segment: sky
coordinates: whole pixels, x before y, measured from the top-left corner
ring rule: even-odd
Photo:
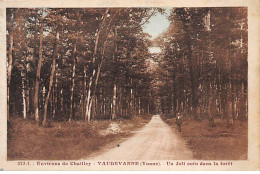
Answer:
[[[151,38],[152,40],[156,38],[158,36],[168,28],[170,24],[169,20],[166,18],[168,17],[170,13],[170,9],[166,9],[166,14],[161,15],[163,14],[158,13],[150,18],[148,21],[150,23],[145,24],[143,30],[145,32],[151,35],[152,36]],[[161,49],[158,47],[150,47],[149,50],[152,53],[157,53],[161,52]]]

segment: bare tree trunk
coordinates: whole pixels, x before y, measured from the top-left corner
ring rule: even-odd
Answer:
[[[113,94],[112,109],[112,120],[116,118],[116,101],[117,87],[115,83],[113,89]]]
[[[39,114],[38,97],[39,89],[40,77],[42,61],[42,57],[43,41],[43,21],[41,20],[40,34],[40,38],[39,53],[39,57],[37,69],[36,76],[35,86],[34,99],[34,108],[35,120],[39,125]]]
[[[50,113],[51,113],[51,117],[53,117],[54,115],[53,115],[53,94],[54,94],[54,88],[53,87],[51,88],[51,92],[50,92],[50,98],[49,98],[49,101],[50,101]],[[54,81],[54,80],[53,80]],[[54,83],[54,82],[53,83]],[[45,104],[45,103],[44,103]]]
[[[231,91],[232,87],[231,83],[228,83],[227,87],[226,91],[227,89],[227,97],[226,95],[227,99],[227,104],[226,102],[227,106],[226,116],[227,124],[228,129],[231,125],[230,122],[230,114],[232,117],[232,101],[231,96],[232,98]]]
[[[94,102],[92,106],[92,107],[96,107],[96,102],[95,104],[96,100],[95,102],[96,98],[96,91],[98,82],[100,75],[101,70],[103,62],[103,57],[102,55],[101,62],[98,66],[97,74],[96,77],[95,82],[92,93],[92,102]],[[94,119],[95,116],[95,109],[92,109],[92,113]]]
[[[134,102],[133,101],[134,111],[134,116],[136,114],[137,108],[137,101],[135,100],[137,100],[134,94],[133,100]]]
[[[106,115],[106,97],[104,89],[103,91],[103,105],[102,110],[103,108],[103,114]]]
[[[44,85],[42,88],[42,102],[45,103],[46,93],[46,87]]]
[[[130,104],[129,102],[130,108],[130,112],[132,113],[134,109],[133,100],[134,100],[133,95],[133,90],[131,86],[130,91]],[[130,80],[130,84],[132,87],[132,83],[133,83],[131,78]]]
[[[114,49],[113,58],[114,70],[113,77],[114,75],[113,84],[113,94],[112,109],[112,120],[116,118],[116,107],[117,91],[117,87],[116,80],[117,72],[116,68],[117,58],[117,28],[115,28],[114,33]]]
[[[208,84],[209,82],[208,87],[208,94],[207,98],[208,102],[207,101],[208,107],[207,109],[208,117],[214,116],[212,114],[211,106],[212,100],[211,89],[211,85],[209,81]]]
[[[59,36],[59,32],[57,32],[56,35],[56,42],[54,51],[53,56],[52,71],[51,69],[50,79],[48,93],[45,101],[44,108],[44,113],[42,125],[45,127],[47,122],[47,116],[48,108],[48,104],[50,96],[50,94],[52,90],[53,79],[55,71],[56,65],[56,58],[58,51],[58,44]]]
[[[232,110],[232,119],[235,120],[236,116],[236,93],[234,87],[233,82],[231,82],[232,86],[231,89],[232,93],[231,96]]]
[[[92,114],[92,119],[94,120],[95,119],[96,111],[96,99],[97,99],[96,95],[93,95],[92,98],[92,109],[91,107],[92,111],[91,110]]]
[[[140,116],[141,113],[141,97],[139,97],[138,102],[138,112]]]
[[[120,115],[122,115],[122,90],[121,92],[122,88],[119,88],[118,91],[119,99],[118,100],[117,109],[117,113]]]
[[[52,93],[51,98],[52,99],[51,102],[52,116],[53,119],[55,116],[55,84],[54,87],[52,89],[51,95]],[[55,81],[55,76],[54,79],[53,81]],[[55,83],[57,82],[52,82]]]
[[[13,47],[13,31],[12,27],[10,27],[9,34],[9,40],[10,44],[8,52],[8,74],[7,89],[7,120],[10,121],[10,87],[11,79],[12,67],[13,59],[12,61],[13,57],[12,55]]]
[[[90,98],[89,105],[89,109],[87,115],[88,113],[88,121],[90,121],[91,117],[91,110],[93,102],[92,104],[92,98]]]
[[[54,102],[53,107],[54,105],[53,112],[53,118],[56,117],[56,116],[58,112],[57,107],[57,103],[58,99],[57,101],[58,91],[58,83],[57,72],[56,70],[55,77],[55,82],[53,95],[54,99],[53,97],[53,104]],[[56,67],[58,67],[58,64],[56,64]]]
[[[51,73],[50,77],[49,88],[47,96],[45,100],[44,107],[44,112],[43,121],[42,125],[45,126],[46,126],[47,119],[48,105],[49,100],[52,89],[53,79],[53,75],[55,71],[55,67],[56,59],[54,58],[53,60]]]
[[[71,96],[70,111],[70,116],[69,121],[71,121],[74,114],[74,107],[73,109],[74,101],[74,94],[75,82],[75,78],[76,62],[76,54],[75,56],[76,52],[77,46],[78,30],[76,34],[76,39],[73,47],[73,51],[72,55],[73,63],[72,78]]]
[[[91,103],[90,105],[91,101],[91,97],[90,99],[91,95],[91,93],[92,81],[93,75],[92,75],[90,78],[89,85],[88,84],[89,89],[88,90],[86,102],[85,117],[85,121],[90,121],[90,111]],[[95,73],[95,70],[93,70],[93,74],[96,74]]]
[[[23,105],[23,118],[26,119],[27,117],[26,102],[26,93],[25,86],[25,82],[26,78],[25,80],[25,75],[23,71],[24,70],[21,70],[22,84],[22,99],[23,103],[22,101]]]
[[[29,86],[30,85],[26,86],[26,103],[27,113],[29,114],[29,118],[31,114],[30,111],[30,93]],[[28,81],[27,80],[27,82],[28,82]]]
[[[236,96],[235,94],[236,94],[234,85],[232,84],[234,84],[233,81],[233,72],[232,67],[233,61],[231,57],[230,60],[231,58],[230,62],[230,66],[229,64],[230,68],[230,74],[231,72],[230,76],[231,80],[230,78],[231,90],[231,103],[232,111],[231,111],[233,122],[235,119],[235,114],[236,116],[235,111],[236,113],[235,106],[236,108],[235,104],[235,100]]]
[[[60,109],[59,118],[60,120],[60,116],[63,115],[63,108],[64,104],[63,93],[63,87],[60,92],[60,104],[61,102]]]
[[[85,113],[86,103],[86,99],[85,101],[86,96],[87,82],[87,71],[85,65],[84,67],[84,75],[83,84],[84,82],[83,87],[83,102],[82,115],[86,114]]]
[[[26,108],[27,112],[29,115],[30,117],[30,90],[29,79],[26,75]],[[26,74],[28,74],[29,70],[28,63],[26,63]]]
[[[229,128],[231,125],[230,120],[228,119],[232,118],[232,91],[233,93],[232,88],[232,60],[230,52],[231,46],[231,40],[230,35],[228,39],[227,56],[227,65],[228,79],[227,90],[226,88],[227,93],[226,98],[227,96],[227,115],[226,113],[227,121],[227,127]],[[227,19],[229,22],[230,16],[230,14],[227,15]]]
[[[147,113],[150,114],[150,104],[149,102],[147,108],[148,106],[147,110]]]

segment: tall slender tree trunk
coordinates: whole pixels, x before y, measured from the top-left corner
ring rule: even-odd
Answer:
[[[118,95],[119,97],[117,107],[117,113],[120,115],[122,115],[122,88],[119,88],[118,91]]]
[[[85,113],[86,103],[85,97],[86,98],[87,83],[87,70],[85,66],[84,67],[84,71],[83,86],[83,102],[82,115],[86,114]]]
[[[63,78],[64,70],[63,72],[64,65],[63,67],[64,57],[64,51],[62,51],[60,54],[60,64],[57,63],[57,67],[61,67],[60,68],[59,76],[57,76],[58,72],[56,70],[56,83],[57,87],[56,93],[58,100],[56,100],[57,104],[57,112],[55,112],[59,115],[57,115],[57,119],[60,121],[62,119],[61,116],[63,116],[64,108],[64,103],[63,88]],[[62,26],[61,31],[61,39],[60,37],[61,41],[64,35],[64,30]],[[65,50],[64,49],[63,44],[60,44],[60,50]],[[60,79],[59,83],[58,84],[58,79]],[[57,78],[57,77],[61,77],[59,78]]]
[[[232,85],[231,81],[230,77],[231,79],[231,73],[229,76],[229,81],[227,85],[227,90],[226,88],[227,92],[227,96],[226,94],[227,100],[227,104],[226,102],[227,106],[227,113],[226,118],[227,116],[227,127],[229,128],[231,126],[230,122],[230,118],[234,118],[232,116]]]
[[[248,119],[248,89],[246,89],[246,93],[245,102],[245,118]],[[243,93],[244,95],[244,91],[243,89]],[[245,86],[244,84],[243,86]]]
[[[112,109],[112,117],[111,118],[112,120],[116,118],[116,101],[117,87],[115,83],[113,89],[113,94]]]
[[[29,118],[31,114],[30,111],[30,92],[29,85],[26,85],[26,103],[27,113],[29,114]],[[30,83],[28,81],[27,79],[27,83]]]
[[[138,100],[138,113],[140,116],[141,112],[141,97],[139,97]]]
[[[92,105],[92,107],[96,107],[96,91],[98,83],[98,82],[100,75],[103,62],[103,58],[104,54],[103,54],[101,60],[101,62],[98,66],[97,73],[96,77],[95,82],[92,93],[92,102],[94,102]],[[94,119],[95,116],[95,109],[91,109],[93,110],[92,115]],[[103,51],[105,48],[104,46]],[[104,51],[102,52],[104,53]]]
[[[90,78],[88,86],[88,90],[86,102],[85,117],[85,121],[90,121],[91,117],[90,119],[90,111],[91,103],[90,105],[91,101],[92,83],[93,75],[92,75]],[[95,73],[95,70],[93,70],[93,74],[96,74]]]
[[[73,47],[73,51],[72,56],[73,62],[72,77],[71,95],[70,104],[70,116],[69,121],[71,121],[74,114],[74,93],[75,83],[75,79],[76,63],[76,54],[77,46],[78,30],[76,34],[76,39],[74,44]]]
[[[88,112],[87,110],[88,117],[88,121],[92,120],[91,119],[91,110],[93,102],[92,104],[92,98],[90,98],[89,103]]]
[[[117,91],[117,86],[116,82],[117,76],[117,49],[118,49],[117,46],[117,28],[115,28],[114,31],[114,49],[113,58],[113,62],[114,68],[113,66],[114,71],[113,76],[114,76],[113,83],[113,91],[112,112],[112,120],[116,118],[116,107]]]
[[[51,88],[50,96],[50,100],[49,98],[50,104],[50,112],[51,110],[50,114],[51,112],[51,117],[54,117],[53,112],[53,107],[54,109],[53,105],[53,101],[54,97],[53,98],[54,91],[54,87]],[[54,82],[54,77],[53,79],[53,84]],[[44,104],[45,104],[45,103],[44,102]]]
[[[232,84],[232,66],[231,49],[231,40],[230,33],[227,33],[228,37],[227,50],[227,64],[228,82],[226,92],[227,90],[227,96],[226,94],[227,100],[227,104],[226,102],[227,108],[227,112],[226,116],[227,122],[227,127],[229,128],[231,126],[230,121],[230,115],[232,119],[232,115]],[[229,23],[230,21],[230,14],[229,12],[226,18]]]
[[[59,32],[57,32],[56,35],[56,40],[53,56],[52,68],[50,76],[50,79],[48,92],[44,105],[44,113],[42,125],[45,127],[47,122],[48,105],[49,100],[52,89],[53,80],[56,66],[56,57],[58,53],[58,46],[59,36]]]
[[[52,114],[52,118],[56,117],[55,116],[55,111],[56,113],[55,108],[55,90],[56,92],[55,87],[56,81],[55,76],[57,75],[54,75],[54,81],[53,79],[54,86],[53,86],[51,94],[53,95],[51,95],[52,101],[51,102]]]
[[[63,92],[63,87],[60,91],[60,104],[61,102],[60,109],[59,118],[60,120],[60,116],[64,114],[63,113],[64,108],[63,110],[64,105]]]
[[[230,59],[230,66],[229,64],[230,68],[230,74],[231,72],[230,76],[231,80],[230,78],[231,88],[231,102],[232,112],[231,110],[232,115],[232,119],[235,120],[236,115],[235,111],[236,113],[236,94],[235,87],[233,81],[233,72],[232,68],[233,60],[230,56],[231,61]]]
[[[94,121],[96,114],[96,103],[97,105],[96,101],[97,97],[96,95],[92,95],[92,109],[91,107],[92,111],[91,110],[92,114],[92,118]]]
[[[147,113],[150,114],[150,102],[149,101],[147,108],[148,106],[147,110]]]
[[[55,66],[56,60],[54,57],[52,64],[52,68],[50,77],[49,88],[46,99],[45,98],[44,107],[44,113],[42,125],[45,126],[46,126],[47,120],[48,106],[50,95],[52,90],[53,78],[53,74],[55,71]]]
[[[208,90],[207,101],[208,99],[207,105],[208,103],[207,111],[208,117],[211,117],[212,115],[212,108],[211,110],[212,98],[213,100],[211,93],[211,85],[209,81],[208,84]]]
[[[9,34],[9,41],[10,43],[8,53],[8,70],[7,75],[8,73],[7,88],[7,120],[10,121],[10,91],[11,77],[12,71],[13,55],[12,56],[13,48],[13,29],[14,28],[10,27]]]
[[[30,85],[29,82],[30,84],[28,76],[29,70],[29,65],[27,61],[26,62],[26,75],[27,73],[26,78],[26,108],[27,112],[29,115],[30,117]],[[27,57],[26,58],[27,60]]]
[[[106,115],[106,96],[104,90],[103,91],[103,96],[102,94],[103,98],[103,108],[102,106],[103,115]]]
[[[35,120],[39,125],[39,110],[38,101],[39,89],[40,77],[42,62],[42,57],[43,41],[43,20],[41,20],[40,32],[40,36],[39,51],[39,57],[37,69],[36,76],[34,97],[34,114]]]
[[[45,103],[46,95],[46,87],[44,85],[42,88],[42,103]]]
[[[23,118],[26,119],[27,118],[27,114],[26,101],[26,96],[25,83],[26,79],[25,78],[25,72],[24,74],[23,70],[21,70],[22,84],[22,99],[23,103],[22,101],[23,105]]]
[[[236,92],[235,88],[233,84],[233,82],[231,82],[232,85],[231,90],[232,92],[231,96],[232,110],[232,119],[235,120],[236,116]]]
[[[55,84],[53,90],[54,91],[53,94],[53,107],[54,105],[53,110],[53,118],[57,116],[58,111],[57,107],[58,97],[58,81],[57,74],[58,74],[56,70],[55,77]],[[56,64],[56,67],[58,67],[58,64]]]
[[[136,102],[137,98],[135,96],[135,92],[134,95],[133,99],[134,98],[133,100],[134,110],[134,116],[137,112],[137,100]]]

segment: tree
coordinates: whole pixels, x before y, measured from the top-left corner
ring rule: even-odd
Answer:
[[[13,25],[14,17],[12,13],[15,10],[10,11],[10,13],[7,13],[7,20],[10,22],[7,25],[8,34],[9,36],[9,41],[8,58],[8,66],[7,79],[8,77],[7,84],[7,120],[10,121],[10,89],[11,79],[13,59],[13,29]]]
[[[42,18],[40,21],[40,34],[39,38],[40,36],[39,47],[39,57],[37,69],[35,82],[34,99],[34,114],[35,120],[38,124],[40,123],[39,112],[38,100],[39,96],[39,89],[41,74],[42,58],[43,42],[43,20]],[[40,12],[43,14],[43,11]],[[43,18],[43,16],[41,17]]]

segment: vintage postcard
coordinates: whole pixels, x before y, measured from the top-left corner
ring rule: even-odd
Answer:
[[[260,112],[259,78],[260,62],[259,56],[260,24],[260,0],[233,0],[229,1],[219,0],[202,0],[198,1],[172,0],[161,1],[149,0],[118,1],[114,0],[83,1],[77,0],[62,1],[38,0],[2,0],[0,12],[1,29],[1,82],[0,153],[0,170],[260,170]]]

